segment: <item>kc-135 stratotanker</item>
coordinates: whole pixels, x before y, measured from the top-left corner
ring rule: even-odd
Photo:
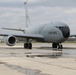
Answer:
[[[16,41],[20,38],[21,40],[21,38],[26,40],[23,40],[24,44],[24,48],[27,49],[32,49],[32,41],[35,40],[39,42],[47,42],[52,43],[52,48],[55,48],[62,49],[63,47],[61,43],[62,43],[68,39],[70,37],[76,36],[76,35],[70,35],[70,30],[69,26],[65,23],[61,22],[47,23],[49,24],[40,25],[36,25],[28,26],[27,24],[27,19],[28,15],[27,14],[28,14],[26,11],[26,25],[27,27],[24,29],[19,29],[21,28],[17,29],[7,28],[3,28],[1,29],[11,30],[24,32],[21,34],[12,34],[12,31],[11,34],[4,34],[0,33],[0,36],[4,36],[4,42],[9,46],[13,46],[18,42]],[[27,0],[24,4],[26,5],[27,4]]]
[[[70,35],[70,29],[68,25],[62,22],[53,22],[55,23],[50,23],[42,25],[35,25],[26,27],[26,29],[25,30],[21,29],[16,29],[8,28],[4,28],[2,29],[11,30],[21,31],[25,34],[11,34],[13,33],[9,34],[1,34],[0,32],[0,36],[6,36],[4,37],[4,41],[7,45],[12,46],[13,46],[18,42],[16,41],[20,38],[24,38],[26,40],[22,42],[24,42],[24,48],[27,49],[32,49],[32,40],[35,40],[39,42],[47,42],[52,43],[52,48],[55,48],[62,49],[63,47],[61,43],[67,40],[69,37],[76,36],[76,35]]]

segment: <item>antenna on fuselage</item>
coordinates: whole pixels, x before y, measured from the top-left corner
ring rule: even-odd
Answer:
[[[29,20],[29,15],[27,5],[28,0],[24,2],[25,10],[25,22],[27,28],[28,26],[28,22],[31,26],[30,18]]]

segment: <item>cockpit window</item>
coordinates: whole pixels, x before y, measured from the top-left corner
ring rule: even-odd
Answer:
[[[56,28],[60,29],[62,32],[64,37],[67,38],[68,38],[70,34],[70,30],[68,26],[56,26]]]
[[[66,26],[56,26],[56,28],[63,29],[64,28],[65,29],[69,27]]]

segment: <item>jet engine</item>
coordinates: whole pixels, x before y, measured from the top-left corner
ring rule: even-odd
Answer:
[[[14,46],[15,45],[17,41],[15,36],[11,35],[12,36],[8,36],[4,38],[4,42],[9,46]]]

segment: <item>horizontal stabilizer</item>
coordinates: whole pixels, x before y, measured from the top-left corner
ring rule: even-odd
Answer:
[[[10,30],[19,31],[23,31],[21,32],[25,33],[25,30],[20,28],[19,29],[7,28],[3,28],[1,29]]]

